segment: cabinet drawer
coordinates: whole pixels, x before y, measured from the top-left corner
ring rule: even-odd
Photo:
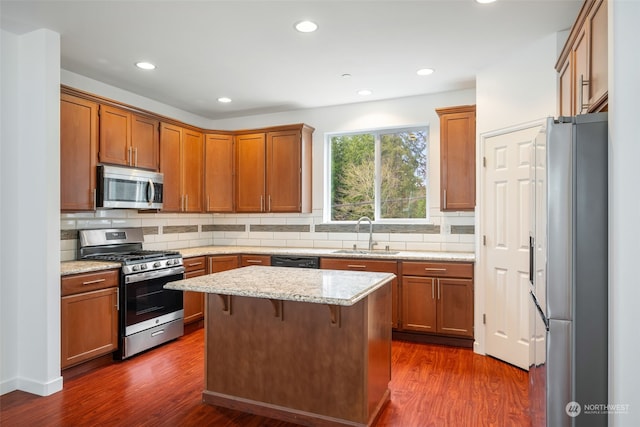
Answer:
[[[205,256],[195,257],[185,258],[183,261],[186,273],[189,273],[195,271],[201,270],[205,270],[206,266],[205,260]],[[190,277],[195,277],[194,275],[190,275]]]
[[[326,258],[322,258],[320,263],[321,269],[347,270],[377,272],[387,272],[397,274],[397,261],[385,261],[365,259],[348,259]]]
[[[438,262],[434,263],[430,262],[402,262],[402,275],[418,276],[441,277],[472,278],[473,276],[473,264],[469,263],[448,263]]]
[[[271,255],[241,255],[241,267],[249,266],[254,265],[258,265],[271,266]]]
[[[119,270],[107,270],[93,273],[86,273],[69,276],[65,276],[61,278],[61,296],[71,295],[79,293],[91,291],[113,287],[117,287],[119,283]]]

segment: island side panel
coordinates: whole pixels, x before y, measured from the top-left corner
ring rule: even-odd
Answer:
[[[377,411],[388,398],[388,383],[390,379],[391,317],[390,287],[386,285],[351,307],[339,307],[339,325],[331,324],[331,312],[328,305],[288,301],[276,302],[265,299],[235,296],[231,298],[231,314],[223,310],[222,299],[216,295],[208,295],[206,374],[203,398],[205,402],[236,408],[288,420],[296,420],[298,416],[331,420],[345,420],[356,425],[366,425],[376,417],[371,411]],[[283,417],[283,409],[291,413]],[[229,404],[235,400],[237,405]]]

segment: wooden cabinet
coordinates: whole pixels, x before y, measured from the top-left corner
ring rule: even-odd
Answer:
[[[475,166],[476,162],[475,137],[476,130],[475,119],[475,105],[435,109],[440,118],[440,156],[441,180],[440,205],[442,211],[473,211],[475,207]]]
[[[203,135],[199,132],[166,123],[161,123],[160,130],[160,172],[164,173],[163,198],[163,211],[170,212],[202,212],[203,164]]]
[[[83,274],[61,277],[61,368],[63,369],[100,356],[116,351],[118,347],[118,292],[119,270],[110,270],[93,273]]]
[[[607,0],[586,0],[572,28],[568,39],[556,65],[559,80],[558,105],[560,115],[569,116],[580,114],[607,110],[608,94],[608,10]]]
[[[217,256],[208,256],[208,269],[209,273],[213,273],[225,271],[237,268],[239,267],[239,257],[236,255],[221,255]]]
[[[198,321],[204,318],[204,312],[205,308],[204,301],[204,294],[200,292],[195,292],[185,291],[183,294],[184,324],[187,324]],[[201,256],[197,257],[184,258],[185,275],[185,279],[201,276],[207,274],[206,267],[205,256]]]
[[[159,148],[159,121],[151,118],[144,117],[116,107],[100,105],[100,121],[99,162],[154,170],[158,170]]]
[[[402,262],[402,323],[401,328],[408,331],[425,332],[446,335],[473,338],[474,334],[473,319],[473,265],[469,263]]]
[[[256,133],[240,134],[236,136],[236,212],[311,212],[311,150],[313,128],[305,125],[295,125]]]
[[[364,259],[327,258],[321,258],[320,263],[320,268],[325,269],[358,271],[381,272],[392,273],[398,275],[398,261],[391,261]],[[392,328],[399,328],[400,311],[399,300],[399,284],[397,276],[391,281],[392,295]]]
[[[271,266],[271,255],[240,255],[240,266],[242,267],[254,265],[258,265]]]
[[[205,212],[234,212],[234,193],[235,185],[234,181],[235,165],[234,137],[230,134],[205,134],[205,160],[204,169],[205,181],[204,185],[205,199]]]
[[[64,93],[62,93],[60,107],[60,203],[62,211],[86,211],[95,210],[96,174],[98,135],[98,104],[87,100]]]

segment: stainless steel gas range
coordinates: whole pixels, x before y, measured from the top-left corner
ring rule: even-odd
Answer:
[[[121,229],[96,229],[79,231],[79,259],[113,261],[122,263],[119,291],[119,348],[115,355],[116,359],[124,359],[148,349],[179,337],[183,335],[183,292],[164,289],[166,283],[184,278],[184,268],[181,253],[173,251],[153,251],[143,250],[144,237],[142,228],[123,228]]]

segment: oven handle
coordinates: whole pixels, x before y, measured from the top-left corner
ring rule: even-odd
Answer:
[[[143,272],[124,276],[125,284],[135,283],[147,280],[155,279],[163,277],[178,275],[184,275],[185,270],[183,266],[178,266],[160,270]]]

